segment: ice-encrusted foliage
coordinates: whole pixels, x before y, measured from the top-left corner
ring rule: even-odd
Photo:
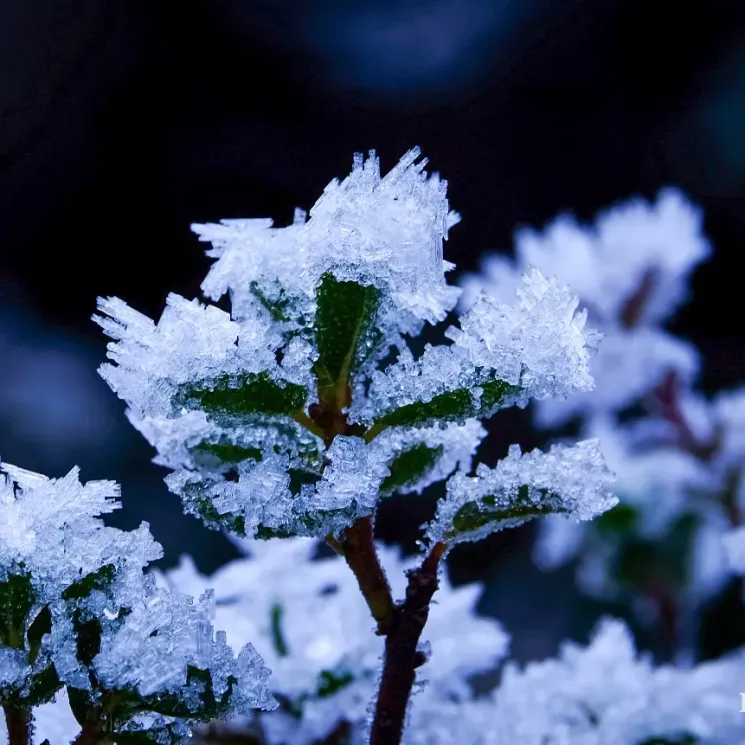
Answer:
[[[105,526],[100,517],[119,507],[119,486],[107,480],[80,484],[77,468],[63,478],[53,479],[5,464],[0,466],[0,703],[13,722],[30,721],[32,708],[48,703],[64,690],[79,728],[95,728],[95,736],[128,743],[127,735],[139,735],[137,742],[179,742],[188,737],[191,724],[220,715],[247,714],[257,707],[270,708],[275,704],[265,683],[269,672],[250,644],[236,658],[221,631],[215,636],[211,622],[212,604],[208,596],[195,605],[190,597],[160,590],[142,570],[163,552],[150,535],[147,524],[128,532]]]
[[[461,292],[444,280],[453,265],[443,260],[442,243],[458,217],[449,210],[445,182],[427,174],[415,148],[383,177],[376,156],[356,156],[350,176],[330,184],[308,214],[297,211],[292,226],[275,229],[268,220],[231,220],[193,227],[216,260],[202,287],[212,301],[229,292],[232,313],[172,295],[157,324],[113,298],[100,301],[97,320],[113,340],[102,375],[127,404],[129,419],[157,449],[156,461],[172,470],[166,484],[182,498],[188,512],[199,516],[210,526],[253,538],[338,535],[361,518],[373,515],[380,498],[398,492],[419,491],[459,469],[466,473],[484,431],[477,421],[511,405],[525,406],[530,399],[562,398],[593,387],[588,363],[599,337],[585,326],[586,315],[566,287],[534,270],[527,273],[513,304],[501,304],[486,295],[444,332],[446,343],[430,346],[416,359],[403,338],[445,318]]]
[[[489,696],[455,704],[424,693],[413,710],[405,745],[513,745],[739,745],[745,742],[738,696],[733,690],[734,681],[741,680],[745,662],[742,653],[691,668],[656,667],[644,655],[637,655],[631,633],[620,621],[602,621],[587,648],[565,642],[557,658],[528,664],[523,670],[511,663],[504,669],[500,686]]]
[[[258,715],[268,744],[309,745],[325,738],[345,722],[361,732],[367,720],[367,710],[375,690],[384,640],[374,634],[369,612],[354,577],[341,557],[313,558],[319,543],[308,539],[291,539],[280,542],[248,542],[243,545],[250,557],[229,563],[209,578],[201,577],[190,560],[183,558],[178,568],[160,576],[160,581],[169,588],[195,594],[214,587],[217,625],[227,630],[235,644],[250,638],[273,672],[269,684],[280,705],[277,710]],[[432,652],[422,671],[429,692],[444,700],[463,700],[471,697],[467,676],[493,669],[507,652],[508,637],[496,621],[476,615],[475,608],[482,589],[477,584],[455,588],[443,577],[438,604],[433,607],[424,637]],[[405,591],[405,572],[415,567],[417,558],[402,559],[395,549],[379,546],[381,562],[392,582],[394,595],[401,598]],[[230,729],[234,733],[250,728],[252,721],[236,721]]]
[[[618,501],[608,488],[614,479],[600,452],[597,441],[587,440],[573,446],[555,445],[545,454],[538,450],[522,454],[518,445],[512,445],[507,456],[493,470],[480,463],[473,477],[459,471],[448,481],[446,497],[439,503],[436,517],[427,527],[426,535],[430,543],[443,542],[453,543],[478,540],[492,532],[508,527],[513,527],[533,518],[548,515],[562,515],[580,521],[591,520],[614,506]]]

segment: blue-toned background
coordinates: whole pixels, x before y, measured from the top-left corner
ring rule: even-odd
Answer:
[[[710,389],[739,382],[745,368],[740,254],[745,247],[745,3],[716,0],[442,0],[411,2],[384,0],[241,0],[157,2],[147,0],[5,0],[0,9],[0,456],[9,462],[57,476],[79,463],[84,478],[114,478],[122,482],[125,506],[117,522],[128,527],[148,519],[171,564],[183,550],[194,554],[202,570],[211,570],[235,554],[229,542],[181,514],[178,499],[166,491],[147,445],[125,422],[122,406],[94,372],[104,356],[105,340],[89,320],[97,295],[117,295],[156,318],[170,290],[194,297],[208,264],[188,225],[223,217],[268,216],[287,224],[295,206],[309,207],[328,181],[349,171],[353,151],[376,148],[386,169],[409,147],[418,143],[450,185],[451,204],[464,218],[446,246],[447,258],[472,271],[482,250],[509,250],[515,225],[540,225],[567,208],[588,219],[599,208],[637,193],[652,197],[662,185],[676,184],[704,208],[717,255],[695,275],[694,302],[681,312],[674,330],[694,339],[705,355],[704,385]],[[532,568],[525,551],[527,533],[515,531],[455,555],[454,579],[489,577],[485,605],[517,632],[516,654],[543,657],[561,636],[581,636],[590,623],[584,609],[569,601],[570,573],[561,582]],[[427,501],[412,499],[386,506],[382,535],[411,541]],[[511,440],[530,446],[541,443],[519,413],[503,413],[492,445],[499,454]]]

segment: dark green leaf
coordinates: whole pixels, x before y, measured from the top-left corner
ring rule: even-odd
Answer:
[[[95,589],[104,592],[108,591],[115,576],[115,566],[112,564],[108,564],[101,567],[97,570],[70,585],[62,594],[63,599],[68,600],[87,598]]]
[[[278,299],[269,298],[259,287],[257,281],[252,281],[249,286],[251,292],[268,312],[273,321],[278,322],[286,322],[290,320],[288,312],[289,299],[281,295]]]
[[[271,606],[270,613],[270,623],[272,640],[277,654],[281,657],[287,656],[289,652],[282,628],[282,621],[283,609],[281,605],[275,603]]]
[[[258,414],[274,416],[290,416],[304,407],[308,392],[303,386],[290,383],[282,385],[271,379],[267,373],[247,373],[238,376],[224,375],[210,381],[205,381],[200,384],[183,386],[176,398],[176,404],[203,409],[207,411],[235,416]]]
[[[52,624],[52,619],[51,612],[48,605],[45,605],[39,612],[31,624],[26,634],[29,652],[29,661],[32,666],[38,655],[41,645],[42,637],[51,632]]]
[[[317,698],[326,698],[331,696],[354,682],[354,677],[348,670],[324,670],[319,675],[317,689],[315,694]]]
[[[101,625],[98,619],[94,618],[86,620],[82,620],[79,611],[76,611],[73,620],[73,628],[76,636],[77,658],[84,666],[89,667],[96,656],[100,651],[102,630]]]
[[[315,323],[316,345],[320,356],[313,367],[319,382],[319,390],[322,400],[330,400],[338,404],[348,385],[350,376],[356,365],[365,354],[380,298],[380,292],[374,287],[361,285],[355,282],[337,280],[332,274],[324,274],[317,290],[317,307]]]
[[[252,459],[258,461],[262,460],[262,453],[260,449],[255,447],[243,447],[228,442],[222,443],[208,443],[204,442],[199,444],[192,449],[192,452],[196,457],[202,454],[213,457],[218,462],[235,464],[248,459]]]
[[[470,533],[483,527],[492,524],[496,527],[499,523],[514,524],[550,514],[559,514],[564,511],[549,503],[537,504],[528,499],[528,487],[523,485],[518,492],[518,496],[508,508],[501,506],[496,508],[496,499],[492,496],[483,497],[477,502],[470,502],[462,506],[455,515],[452,528],[447,537],[453,537]],[[549,497],[549,490],[540,490],[544,499]]]
[[[0,643],[13,648],[20,649],[24,647],[23,633],[36,598],[36,594],[31,583],[30,574],[11,574],[6,581],[0,583]]]
[[[91,704],[88,692],[84,690],[68,687],[67,691],[70,708],[76,720],[81,727],[87,722]]]
[[[623,585],[634,591],[652,586],[662,586],[679,589],[687,584],[689,559],[698,518],[691,515],[682,515],[671,527],[667,534],[660,539],[650,540],[632,536],[623,541],[617,555],[614,571],[615,578]]]
[[[23,699],[24,704],[31,706],[37,706],[50,701],[61,688],[62,684],[54,667],[51,665],[42,671],[34,674],[31,679],[27,695]]]
[[[593,522],[593,525],[599,532],[607,534],[622,534],[631,532],[638,523],[638,511],[632,505],[625,503],[619,503],[614,507],[596,518]]]
[[[689,733],[686,733],[681,735],[668,737],[655,737],[647,739],[639,743],[639,745],[694,745],[700,741],[698,737]]]
[[[429,402],[415,402],[401,407],[386,414],[374,424],[372,430],[377,431],[393,426],[421,426],[436,421],[459,421],[472,417],[485,417],[491,415],[507,397],[519,389],[503,381],[495,380],[481,383],[477,386],[483,390],[478,405],[474,405],[471,389],[462,388],[446,392],[434,397]]]
[[[422,442],[399,454],[389,465],[390,475],[383,480],[380,490],[384,495],[396,491],[403,492],[408,487],[412,486],[426,476],[436,464],[444,451],[444,446],[430,447]]]

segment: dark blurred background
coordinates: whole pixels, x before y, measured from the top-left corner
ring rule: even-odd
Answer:
[[[485,250],[509,250],[516,224],[541,225],[567,208],[588,220],[598,208],[637,193],[652,198],[661,186],[676,185],[703,208],[716,256],[695,275],[694,301],[679,314],[673,330],[694,340],[705,356],[703,385],[710,390],[740,382],[745,362],[740,254],[745,248],[745,4],[740,0],[321,0],[180,0],[3,0],[0,10],[0,453],[5,461],[57,476],[79,463],[84,478],[115,478],[123,484],[125,507],[117,521],[127,528],[146,518],[167,552],[166,566],[187,550],[207,572],[236,554],[228,542],[181,513],[178,499],[167,492],[148,446],[125,422],[122,405],[95,374],[105,352],[105,340],[89,319],[97,295],[117,295],[156,318],[169,290],[195,297],[208,263],[188,224],[228,217],[274,217],[279,225],[290,222],[294,206],[309,207],[330,179],[348,173],[354,151],[377,149],[385,170],[417,143],[449,184],[451,205],[464,216],[445,249],[461,270],[473,270]],[[453,577],[489,579],[485,606],[523,632],[522,648],[537,656],[550,652],[553,636],[576,635],[564,585],[532,568],[525,550],[528,533],[515,531],[455,555]],[[412,499],[387,505],[381,534],[410,543],[428,500]],[[542,442],[519,413],[504,413],[485,457],[492,461],[515,439],[528,447]],[[524,590],[521,604],[500,601],[518,583]]]

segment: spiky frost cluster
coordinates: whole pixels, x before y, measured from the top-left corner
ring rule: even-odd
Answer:
[[[431,346],[416,360],[403,337],[420,331],[424,323],[442,322],[461,292],[444,281],[452,265],[442,259],[442,243],[458,216],[449,211],[445,182],[427,175],[415,148],[382,178],[377,158],[356,156],[351,175],[328,186],[308,215],[299,210],[292,225],[275,229],[268,220],[227,220],[215,225],[193,226],[216,260],[201,288],[212,301],[230,294],[232,313],[172,295],[157,325],[118,299],[100,300],[98,321],[113,341],[101,375],[128,404],[127,416],[157,449],[157,462],[173,470],[166,482],[182,498],[187,511],[201,517],[209,526],[255,538],[338,535],[361,517],[372,515],[381,496],[420,490],[458,469],[466,474],[484,431],[477,421],[509,405],[525,406],[530,398],[564,397],[593,387],[588,361],[600,337],[584,327],[586,317],[565,285],[528,271],[514,304],[500,304],[485,295],[445,333],[447,343]]]
[[[247,714],[255,707],[271,708],[275,704],[265,683],[269,671],[249,644],[235,657],[222,632],[214,633],[211,618],[213,610],[210,595],[205,595],[196,606],[190,597],[156,588],[153,578],[142,574],[145,566],[162,555],[161,547],[150,536],[146,522],[130,533],[105,526],[99,517],[119,507],[117,484],[105,480],[80,484],[77,468],[61,479],[51,479],[7,464],[0,466],[0,697],[1,706],[33,708],[51,702],[62,690],[75,704],[72,712],[79,728],[96,712],[99,727],[110,734],[147,731],[149,736],[175,743],[187,738],[192,724],[216,715]]]

